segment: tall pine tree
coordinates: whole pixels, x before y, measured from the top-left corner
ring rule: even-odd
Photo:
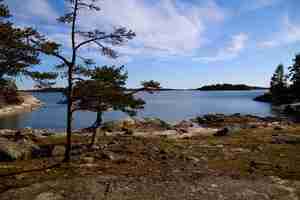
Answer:
[[[294,60],[294,64],[289,68],[290,70],[290,79],[292,83],[291,89],[292,93],[296,100],[300,100],[300,54],[297,54]]]
[[[272,95],[272,99],[273,103],[278,104],[280,104],[287,103],[287,102],[289,98],[287,98],[288,87],[287,84],[287,77],[284,72],[284,67],[281,63],[280,65],[278,65],[272,78],[271,79],[271,86],[270,90]]]

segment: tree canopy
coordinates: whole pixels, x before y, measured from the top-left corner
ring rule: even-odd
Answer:
[[[3,2],[3,0],[0,0],[0,60],[0,77],[1,83],[6,83],[5,79],[13,78],[20,75],[24,75],[32,78],[40,84],[46,85],[51,80],[56,78],[58,74],[51,72],[44,72],[32,71],[32,66],[40,64],[39,53],[36,49],[36,44],[32,42],[32,40],[41,37],[38,32],[31,28],[17,28],[8,20],[11,16],[8,8]]]
[[[297,100],[300,100],[300,54],[297,54],[294,59],[293,61],[294,61],[293,65],[289,68],[290,70],[290,80],[292,84],[291,88],[292,92]]]
[[[97,112],[97,119],[94,125],[96,127],[100,126],[102,121],[102,113],[106,111],[113,110],[119,110],[126,113],[130,115],[135,115],[138,109],[142,109],[145,103],[143,100],[134,96],[137,93],[143,91],[151,92],[161,88],[159,82],[152,81],[142,82],[142,87],[134,90],[128,91],[125,86],[128,76],[127,72],[124,71],[124,66],[119,67],[111,66],[104,66],[102,67],[96,67],[94,70],[90,70],[90,79],[77,82],[74,88],[73,98],[75,103],[73,109],[76,110],[88,110],[93,112]]]
[[[286,75],[284,72],[284,67],[281,63],[280,65],[278,65],[271,79],[271,84],[270,82],[271,88],[270,86],[270,91],[272,95],[272,99],[273,103],[278,104],[287,103],[289,98],[287,98],[288,92],[287,76]]]

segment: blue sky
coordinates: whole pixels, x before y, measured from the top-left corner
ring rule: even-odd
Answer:
[[[298,10],[300,4],[299,0],[102,0],[98,3],[102,10],[97,13],[81,13],[78,26],[83,29],[99,29],[108,30],[112,27],[125,26],[136,32],[138,37],[121,47],[117,47],[120,57],[116,60],[111,60],[100,55],[94,47],[90,47],[82,52],[86,56],[93,58],[100,64],[124,64],[129,73],[128,87],[138,87],[141,81],[153,79],[161,82],[164,87],[181,88],[195,88],[205,84],[218,83],[243,83],[253,85],[268,86],[270,78],[277,64],[282,63],[287,67],[291,65],[294,55],[300,51],[300,14]],[[51,38],[65,45],[63,52],[67,54],[70,43],[68,37],[68,28],[58,24],[55,19],[65,10],[64,0],[6,0],[14,16],[14,21],[20,26],[32,26]],[[44,63],[37,69],[52,70],[57,61],[43,56]],[[32,88],[32,82],[27,80],[18,81],[20,88]],[[59,80],[57,85],[64,85],[64,80]]]

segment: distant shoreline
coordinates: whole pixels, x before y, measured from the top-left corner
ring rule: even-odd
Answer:
[[[251,86],[243,84],[228,84],[224,83],[226,84],[220,84],[206,85],[199,88],[197,88],[197,90],[202,91],[242,91],[259,90],[266,90],[270,88],[255,86]]]
[[[195,89],[183,89],[169,88],[165,88],[157,90],[158,91],[246,91],[263,90],[267,90],[270,88],[258,87],[254,87],[250,89],[200,89],[202,88]],[[64,88],[55,88],[51,89],[39,89],[21,90],[18,91],[22,92],[32,92],[49,93],[54,93],[58,92],[62,93],[64,90]],[[129,87],[128,91],[131,91],[136,89],[130,88]]]
[[[31,112],[36,109],[42,106],[42,102],[35,97],[25,92],[24,94],[24,92],[20,94],[22,97],[24,101],[22,104],[18,105],[7,105],[7,106],[0,109],[0,118],[3,117],[11,115],[19,114],[20,113]]]

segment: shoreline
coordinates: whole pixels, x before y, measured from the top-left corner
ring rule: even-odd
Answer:
[[[20,95],[21,95],[24,100],[24,101],[22,104],[18,105],[9,105],[3,108],[0,108],[0,118],[8,116],[22,113],[31,112],[37,109],[43,105],[43,103],[38,99],[32,95],[31,94],[22,92]]]
[[[69,199],[80,200],[84,197],[102,196],[105,190],[109,190],[109,199],[153,199],[154,195],[163,199],[174,199],[175,195],[182,199],[186,199],[186,194],[193,194],[196,199],[217,199],[221,196],[227,199],[240,199],[239,197],[246,199],[257,199],[269,195],[277,199],[294,199],[300,190],[300,176],[299,172],[300,158],[297,154],[300,144],[300,125],[274,118],[263,118],[247,115],[238,114],[227,116],[220,114],[199,117],[191,121],[184,121],[175,125],[170,125],[158,119],[146,119],[142,121],[131,118],[121,121],[106,124],[94,137],[92,132],[87,129],[72,135],[71,159],[69,165],[61,162],[64,158],[66,137],[63,133],[57,135],[56,131],[34,129],[10,130],[0,130],[0,174],[1,178],[0,191],[0,199],[41,199]],[[212,128],[200,128],[201,124]],[[182,195],[182,187],[186,193]],[[205,193],[201,191],[211,191],[211,193]]]

